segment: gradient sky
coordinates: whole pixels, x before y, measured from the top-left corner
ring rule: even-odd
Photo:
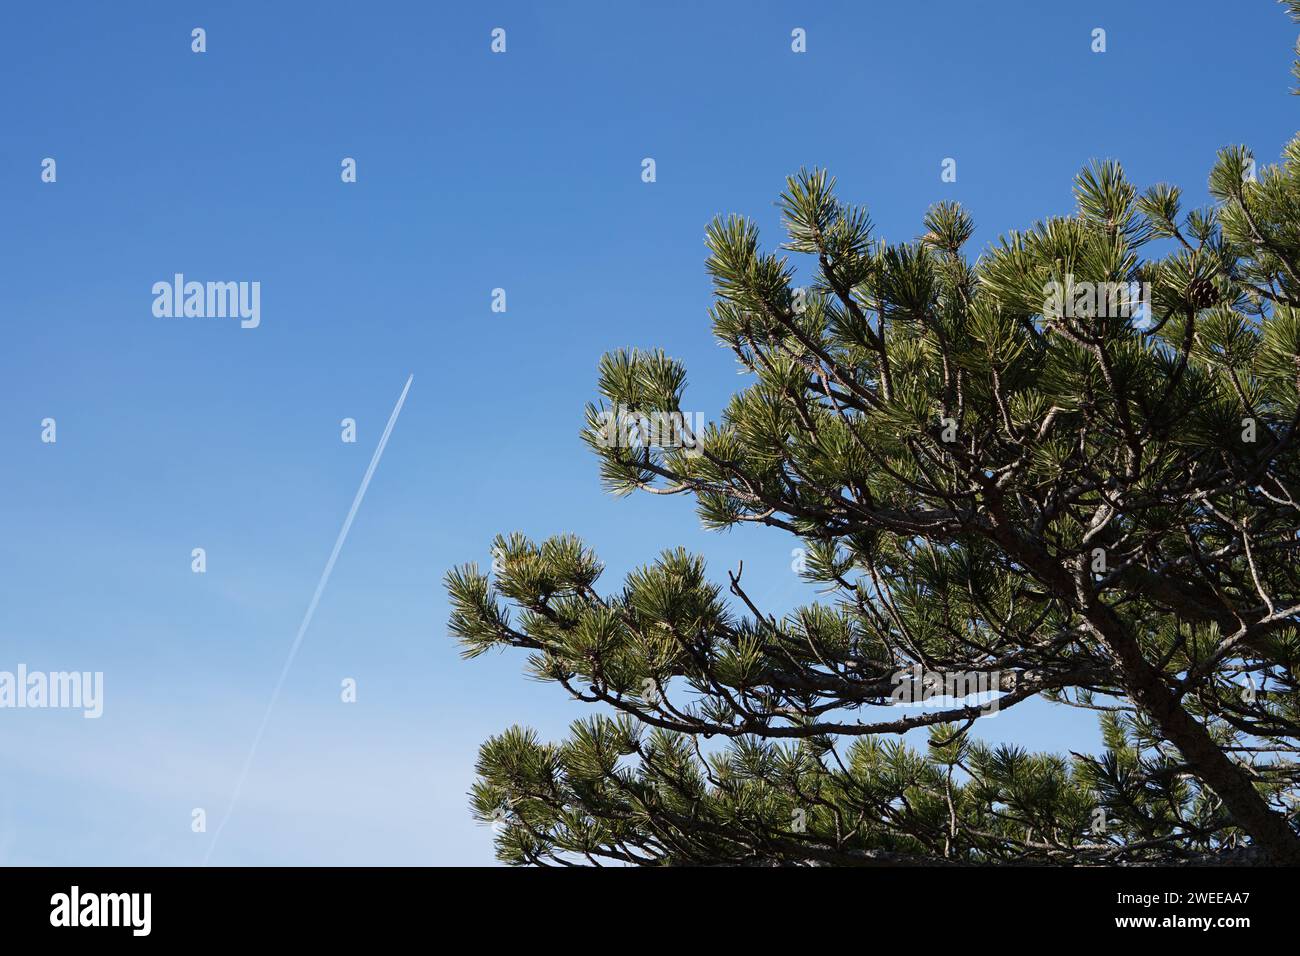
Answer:
[[[471,821],[465,796],[478,743],[516,721],[555,738],[584,708],[521,675],[522,654],[461,661],[446,631],[445,569],[486,554],[495,532],[579,533],[609,564],[605,584],[679,543],[707,555],[716,580],[743,558],[750,592],[779,613],[804,597],[789,564],[792,540],[773,530],[702,533],[688,499],[606,497],[577,433],[602,351],[659,345],[688,364],[687,408],[713,417],[743,380],[710,335],[703,227],[718,212],[755,216],[769,246],[779,241],[774,199],[800,165],[826,165],[890,240],[913,239],[931,202],[957,198],[977,217],[974,252],[1008,229],[1071,210],[1070,178],[1089,158],[1118,157],[1139,186],[1170,180],[1200,204],[1216,149],[1243,141],[1269,162],[1295,132],[1289,74],[1295,30],[1274,2],[1095,2],[357,3],[6,3],[0,16],[0,262],[0,598],[0,669],[104,671],[105,715],[0,709],[0,864],[197,864],[202,861],[350,501],[406,376],[415,382],[269,725],[213,864],[489,864],[492,831]],[[191,279],[260,281],[262,326],[245,331],[235,320],[154,318],[150,287],[179,271]],[[1058,751],[1092,745],[1093,717],[1031,703],[978,725],[982,737]],[[489,53],[491,28],[507,29],[508,53]],[[357,679],[358,703],[339,703],[342,678]],[[359,182],[340,183],[342,157],[357,159]],[[209,833],[191,833],[192,808],[208,809]],[[358,420],[357,444],[339,441],[341,418]],[[190,573],[192,548],[207,549],[208,573]],[[58,419],[57,444],[39,441],[44,417]],[[792,28],[807,29],[808,53],[790,52]],[[958,160],[957,183],[939,182],[944,157]],[[490,311],[492,288],[507,289],[508,313]],[[40,182],[42,158],[57,159],[58,182]],[[1107,29],[1107,53],[1090,52],[1092,28]],[[193,27],[206,28],[208,52],[190,52]],[[656,159],[658,182],[641,183],[642,158]]]

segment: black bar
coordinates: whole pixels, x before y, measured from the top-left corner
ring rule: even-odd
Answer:
[[[201,943],[259,941],[398,942],[414,933],[446,945],[514,939],[534,947],[553,945],[575,932],[587,937],[591,950],[609,944],[611,937],[588,935],[601,931],[679,935],[686,943],[692,925],[758,929],[784,935],[817,926],[818,940],[828,925],[840,924],[845,933],[879,941],[884,926],[906,927],[918,945],[961,946],[1017,937],[1029,931],[1070,932],[1070,938],[1125,937],[1153,942],[1197,934],[1225,942],[1259,930],[1276,933],[1293,924],[1293,871],[1265,868],[866,868],[862,869],[602,869],[566,870],[343,868],[15,868],[5,871],[0,913],[7,941],[31,938],[87,944],[140,939]],[[118,926],[54,926],[51,920],[69,922],[74,885],[84,914],[119,915]],[[115,895],[103,907],[101,894],[149,894],[148,935],[143,934],[143,895],[129,902]],[[1117,919],[1154,919],[1154,926],[1117,925]],[[1209,927],[1187,924],[1190,919],[1214,921]],[[1246,925],[1222,925],[1245,917]]]

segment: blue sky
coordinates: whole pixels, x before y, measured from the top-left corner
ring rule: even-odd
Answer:
[[[413,373],[411,392],[278,703],[214,864],[489,864],[492,833],[469,818],[465,796],[478,743],[516,721],[556,737],[581,710],[554,688],[525,680],[518,655],[461,662],[445,628],[444,570],[486,554],[496,532],[579,533],[608,563],[606,586],[670,545],[704,552],[718,580],[742,558],[751,592],[780,612],[802,597],[789,566],[792,541],[773,531],[702,533],[687,499],[608,498],[577,435],[600,353],[620,346],[663,347],[689,367],[687,406],[713,416],[742,381],[710,335],[702,228],[717,213],[747,213],[778,243],[775,197],[800,165],[826,165],[890,240],[914,238],[932,201],[958,199],[977,217],[976,250],[1005,230],[1071,210],[1070,177],[1091,157],[1118,157],[1138,185],[1170,180],[1200,203],[1216,149],[1242,141],[1270,162],[1295,131],[1288,73],[1295,30],[1273,2],[745,3],[260,3],[6,4],[0,19],[6,94],[0,107],[0,448],[0,669],[104,671],[105,711],[98,721],[67,711],[0,710],[0,864],[192,864],[201,862],[331,546],[402,384]],[[192,279],[261,282],[261,325],[153,316],[151,286],[179,272]],[[1030,705],[981,723],[985,736],[1048,750],[1090,746],[1092,717]],[[191,833],[192,808],[208,810],[209,834]],[[358,443],[340,442],[341,418],[357,419]],[[493,27],[507,30],[507,54],[488,51]],[[339,703],[343,678],[358,681],[358,703]],[[340,182],[341,158],[357,159],[358,182]],[[192,548],[207,550],[208,573],[190,573]],[[939,182],[944,157],[958,160],[957,183]],[[207,29],[207,53],[190,52],[192,28]],[[790,52],[793,28],[807,30],[808,53]],[[1107,53],[1090,52],[1092,28],[1107,30]],[[58,443],[40,442],[45,417],[57,419]],[[57,183],[40,182],[43,158],[57,160]],[[657,183],[641,182],[642,158],[656,159]],[[507,313],[489,310],[495,287],[507,289]]]

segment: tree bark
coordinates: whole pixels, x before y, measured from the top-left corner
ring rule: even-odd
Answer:
[[[1145,659],[1137,642],[1112,609],[1094,599],[1084,611],[1089,626],[1105,644],[1121,665],[1123,683],[1133,699],[1178,749],[1197,776],[1218,795],[1235,822],[1250,835],[1273,864],[1300,865],[1300,839],[1284,817],[1271,809],[1241,766],[1230,759],[1213,740],[1206,728],[1182,707],[1160,672]]]
[[[1300,838],[1283,816],[1270,808],[1243,768],[1229,758],[1213,740],[1206,728],[1189,714],[1166,683],[1163,674],[1146,659],[1139,644],[1122,619],[1089,587],[1084,576],[1074,577],[1045,547],[1019,533],[1009,522],[997,496],[990,496],[991,537],[1056,595],[1076,605],[1088,627],[1109,650],[1120,668],[1120,681],[1137,706],[1153,720],[1167,739],[1177,747],[1195,775],[1219,796],[1234,822],[1249,834],[1271,864],[1300,865]]]

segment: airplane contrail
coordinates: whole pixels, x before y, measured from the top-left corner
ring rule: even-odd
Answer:
[[[237,781],[228,809],[214,832],[203,860],[203,866],[207,866],[221,834],[233,813],[283,685],[299,650],[331,574],[339,554],[393,429],[413,380],[412,372],[408,377],[370,461],[294,639]]]

